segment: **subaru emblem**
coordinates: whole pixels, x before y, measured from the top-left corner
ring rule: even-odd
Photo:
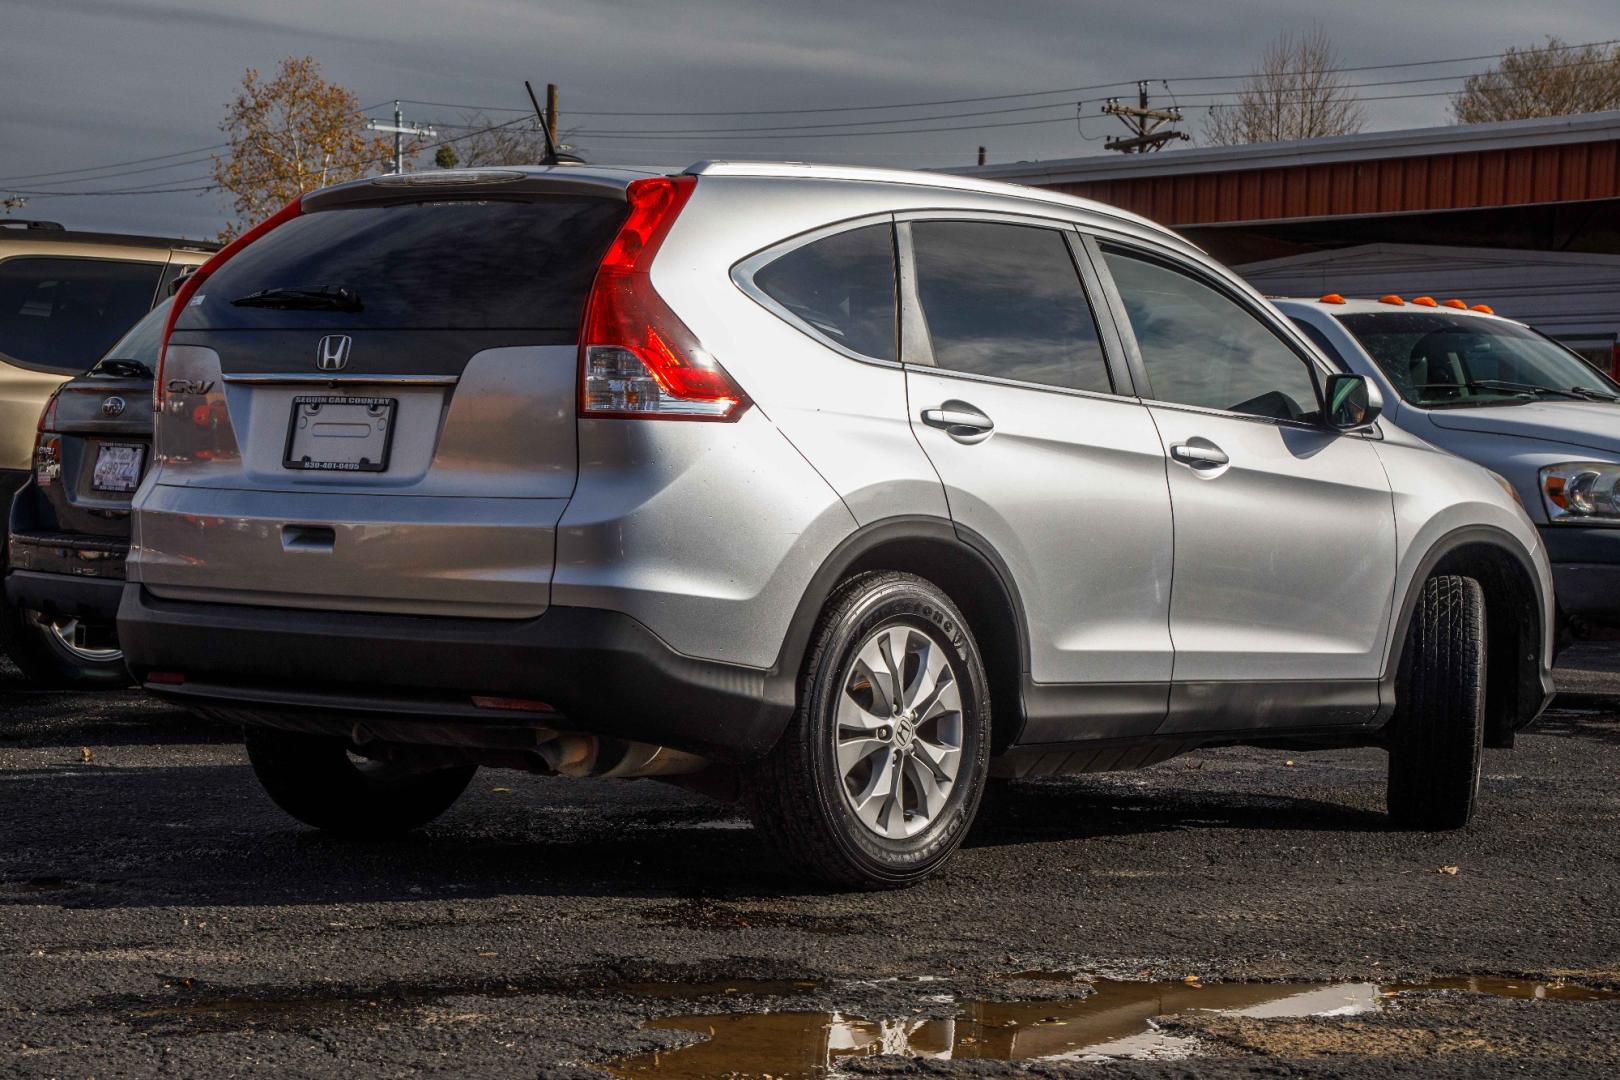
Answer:
[[[317,366],[322,371],[336,371],[344,369],[347,365],[351,346],[351,337],[344,335],[329,335],[320,340],[317,347]]]
[[[101,405],[102,416],[109,419],[119,417],[126,411],[127,403],[123,398],[115,395],[105,398]]]

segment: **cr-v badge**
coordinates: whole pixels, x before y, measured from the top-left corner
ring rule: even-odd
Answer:
[[[345,335],[329,335],[320,340],[317,347],[317,366],[322,371],[335,371],[344,369],[347,365],[352,341],[350,337]]]

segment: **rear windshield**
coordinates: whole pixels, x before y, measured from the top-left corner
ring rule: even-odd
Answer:
[[[84,258],[20,256],[0,262],[0,353],[25,367],[74,376],[85,371],[151,307],[164,266],[162,262],[132,262]]]
[[[97,364],[99,370],[104,363],[111,367],[114,361],[139,364],[150,370],[156,369],[163,331],[166,325],[168,312],[173,300],[168,298],[141,319],[134,327],[109,349]]]
[[[595,269],[627,211],[623,201],[585,197],[546,197],[524,200],[450,200],[322,211],[295,218],[242,250],[208,280],[177,323],[178,329],[218,329],[318,327],[413,329],[577,329]],[[241,304],[242,299],[269,290],[322,292],[347,298],[341,311],[315,300]]]

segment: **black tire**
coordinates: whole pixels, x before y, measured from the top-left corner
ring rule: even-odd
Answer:
[[[934,873],[956,850],[974,819],[985,784],[990,746],[990,703],[981,654],[961,613],[939,587],[917,576],[896,572],[866,573],[846,581],[833,593],[810,642],[810,651],[800,680],[799,705],[783,739],[747,779],[746,798],[755,823],[774,847],[800,873],[843,887],[870,889],[907,887]],[[959,741],[955,781],[917,833],[902,837],[881,836],[858,817],[838,763],[840,729],[835,714],[841,696],[856,677],[856,651],[884,630],[899,629],[914,645],[937,649],[949,666],[961,707],[947,713],[924,712],[947,720]],[[911,797],[904,761],[888,814],[901,813],[901,829],[912,827]],[[905,747],[932,745],[924,738],[945,738],[928,720],[915,724],[916,742],[912,743],[912,725],[906,725]],[[902,670],[914,670],[910,653],[900,661]]]
[[[54,634],[40,614],[2,605],[0,609],[0,648],[19,669],[28,681],[41,687],[69,689],[108,689],[126,687],[134,683],[121,653],[107,658],[89,657],[73,650]],[[107,629],[100,636],[113,641],[112,631]]]
[[[1388,813],[1400,827],[1429,830],[1457,829],[1466,825],[1474,812],[1479,788],[1484,730],[1486,627],[1484,599],[1480,585],[1472,578],[1442,574],[1427,580],[1411,623],[1397,678],[1396,710],[1389,726]]]
[[[398,834],[432,822],[452,805],[470,783],[477,766],[458,766],[426,772],[405,770],[387,763],[352,760],[346,739],[249,726],[245,740],[251,766],[265,790],[281,809],[305,824],[345,837],[376,838]]]

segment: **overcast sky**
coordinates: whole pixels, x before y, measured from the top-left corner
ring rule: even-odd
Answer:
[[[1119,132],[1118,121],[1095,114],[1104,91],[891,111],[752,116],[591,116],[588,112],[784,110],[899,103],[1013,94],[1142,78],[1166,79],[1181,102],[1205,102],[1232,82],[1196,82],[1196,76],[1247,72],[1264,42],[1282,28],[1307,29],[1312,5],[1286,0],[1223,4],[1146,0],[1080,4],[1061,0],[864,0],[665,0],[453,0],[0,0],[0,189],[73,190],[205,184],[208,162],[138,164],[92,176],[15,178],[205,148],[222,140],[217,124],[246,66],[270,70],[287,54],[309,54],[367,105],[399,97],[448,104],[407,106],[408,119],[459,122],[465,106],[523,106],[522,79],[561,84],[563,126],[586,129],[576,140],[591,160],[687,163],[704,158],[781,158],[917,166],[969,164],[982,143],[994,162],[1101,154],[1101,137]],[[1613,0],[1428,0],[1350,0],[1316,14],[1351,66],[1488,54],[1553,33],[1573,43],[1620,36]],[[34,198],[20,214],[87,228],[211,237],[227,218],[224,196],[206,193]],[[1051,120],[1046,123],[917,134],[721,138],[711,135],[607,137],[604,131],[866,122],[879,118],[935,127]],[[1444,97],[1368,101],[1369,129],[1423,126],[1448,120]],[[1480,69],[1478,63],[1356,74],[1355,81],[1413,79]],[[1456,87],[1455,81],[1366,88],[1364,96],[1422,93]],[[913,119],[1044,103],[1051,108],[969,118]],[[1087,119],[1079,131],[1071,118],[1082,96]],[[1195,131],[1206,112],[1189,107],[1188,126]]]

